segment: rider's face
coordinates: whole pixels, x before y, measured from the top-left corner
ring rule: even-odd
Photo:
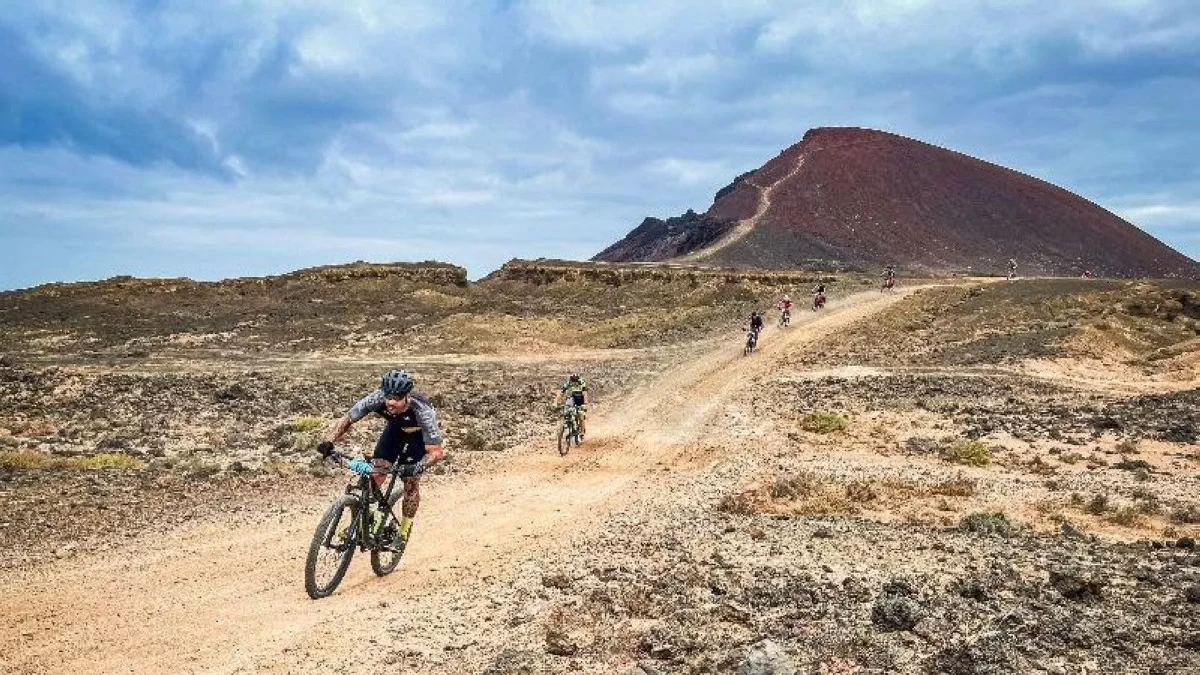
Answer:
[[[398,415],[407,411],[410,404],[409,397],[407,395],[396,397],[387,397],[385,400],[385,407],[388,413],[394,415]]]

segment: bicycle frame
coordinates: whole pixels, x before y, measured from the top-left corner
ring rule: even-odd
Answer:
[[[357,493],[360,497],[359,506],[355,511],[349,529],[356,533],[357,545],[360,551],[365,552],[372,550],[375,543],[370,536],[369,527],[366,516],[369,506],[373,502],[380,504],[392,518],[399,521],[390,505],[390,501],[398,480],[398,465],[394,465],[389,471],[390,479],[387,484],[386,492],[381,490],[370,475],[361,475],[355,480],[348,483],[345,489],[345,494],[353,494]],[[332,537],[338,528],[331,528],[328,537]],[[400,481],[402,495],[403,493],[403,482]],[[332,543],[328,540],[324,543],[328,546]]]

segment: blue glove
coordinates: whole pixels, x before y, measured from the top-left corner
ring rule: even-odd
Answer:
[[[349,467],[351,471],[362,475],[367,475],[373,472],[373,467],[371,463],[363,459],[355,459],[350,463]]]

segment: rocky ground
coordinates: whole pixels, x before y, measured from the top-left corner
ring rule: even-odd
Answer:
[[[293,645],[261,654],[236,644],[242,669],[286,671],[352,668],[339,650],[345,611],[368,611],[390,629],[362,630],[378,660],[408,672],[585,673],[993,673],[1198,672],[1200,666],[1200,449],[1200,378],[1195,377],[1193,287],[1065,280],[936,288],[899,298],[831,296],[831,312],[858,301],[845,320],[805,313],[787,333],[769,328],[758,355],[737,356],[737,338],[640,349],[577,351],[574,357],[449,355],[413,363],[447,418],[454,458],[432,481],[422,538],[399,572],[384,580],[354,581],[318,608],[276,576],[259,591],[254,570],[239,582],[274,607],[264,625],[283,620],[270,643]],[[313,466],[306,453],[315,432],[353,401],[380,367],[376,361],[320,355],[302,363],[185,361],[115,365],[12,359],[0,368],[6,467],[0,469],[2,562],[39,589],[121,544],[175,531],[203,552],[214,524],[278,521],[281,535],[264,542],[263,575],[282,554],[291,570],[322,501],[343,480]],[[599,398],[596,434],[564,460],[547,451],[548,420],[515,412],[536,409],[565,366],[590,372]],[[205,582],[182,553],[159,572]],[[330,630],[295,644],[285,637],[319,616]],[[202,603],[189,610],[191,626],[206,626],[214,609]],[[30,544],[26,532],[50,524],[46,542]],[[1110,363],[1082,378],[1070,364]],[[1105,316],[1072,315],[1096,306],[1116,307]],[[1133,289],[1138,294],[1127,304],[1109,302]],[[43,464],[21,466],[35,452]]]

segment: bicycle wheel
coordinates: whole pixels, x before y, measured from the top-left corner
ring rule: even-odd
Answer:
[[[357,544],[358,534],[355,519],[361,501],[357,495],[347,494],[341,496],[328,508],[318,525],[310,544],[305,567],[305,590],[312,599],[319,599],[331,595],[345,575]]]
[[[565,421],[560,424],[557,438],[558,440],[558,451],[561,456],[565,456],[569,452],[570,444],[570,437],[567,423]]]
[[[387,548],[382,548],[377,545],[372,549],[370,560],[372,570],[376,575],[381,577],[391,573],[398,565],[403,554],[407,541],[398,548],[392,548],[398,536],[398,532],[393,531]],[[383,527],[385,533],[390,528],[395,531],[399,524],[389,515]],[[390,500],[390,506],[394,508],[403,493],[395,491]]]

